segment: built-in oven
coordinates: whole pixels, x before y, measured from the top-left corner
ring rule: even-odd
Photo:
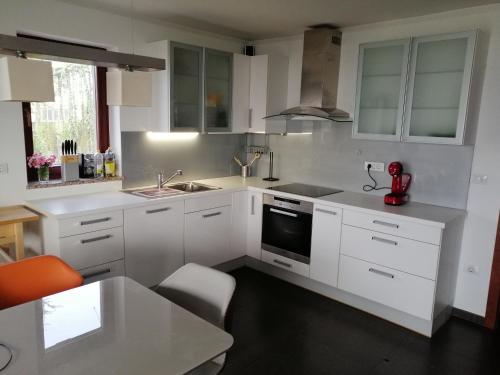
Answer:
[[[304,263],[309,264],[311,247],[312,221],[313,203],[266,194],[263,195],[262,249]]]

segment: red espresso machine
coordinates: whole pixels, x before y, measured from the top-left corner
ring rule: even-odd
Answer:
[[[405,204],[408,200],[408,196],[407,192],[411,182],[412,177],[411,174],[403,173],[403,165],[399,162],[396,161],[389,164],[388,171],[392,178],[391,193],[385,195],[384,200],[385,204],[398,206]]]

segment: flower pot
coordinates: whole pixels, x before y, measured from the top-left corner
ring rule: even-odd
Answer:
[[[38,178],[39,182],[48,182],[49,180],[49,167],[47,166],[43,166],[37,169]]]

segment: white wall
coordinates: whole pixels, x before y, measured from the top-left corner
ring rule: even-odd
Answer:
[[[338,107],[351,113],[354,111],[358,49],[360,43],[476,29],[482,30],[476,58],[476,76],[470,108],[471,127],[478,127],[471,174],[489,175],[488,183],[484,185],[470,184],[467,208],[468,214],[465,227],[461,255],[461,260],[455,302],[455,307],[483,316],[485,312],[498,214],[500,206],[500,154],[498,147],[500,136],[500,127],[498,123],[500,116],[500,5],[493,5],[421,17],[343,29],[340,74]],[[256,41],[257,53],[275,53],[290,57],[288,105],[293,106],[299,103],[301,60],[303,41],[301,35],[290,38]],[[475,265],[480,269],[477,274],[466,273],[467,265]],[[387,147],[390,143],[378,142],[380,149]],[[450,161],[449,169],[457,165]],[[455,173],[465,173],[459,167]],[[484,87],[481,86],[484,76]]]
[[[14,35],[19,31],[29,32],[101,46],[123,52],[133,52],[132,45],[137,49],[144,43],[167,39],[240,53],[241,41],[235,39],[152,21],[138,20],[134,22],[134,35],[132,44],[131,23],[129,18],[53,0],[2,0],[0,8],[0,33]],[[26,190],[25,159],[23,125],[21,114],[21,105],[17,103],[0,103],[0,163],[9,163],[9,174],[0,175],[0,206],[19,203],[25,200],[91,192],[110,189],[115,190],[120,188],[121,184],[115,183],[97,184],[37,190]],[[119,149],[119,135],[112,138],[112,146]],[[115,118],[111,110],[111,121]]]

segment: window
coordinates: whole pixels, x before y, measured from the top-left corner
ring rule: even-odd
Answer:
[[[50,169],[51,178],[60,178],[60,169],[61,143],[67,139],[74,140],[77,144],[79,153],[94,153],[98,149],[103,153],[109,145],[108,109],[106,103],[106,85],[105,78],[106,68],[66,62],[52,61],[54,81],[55,102],[45,103],[23,103],[23,113],[25,136],[26,155],[30,156],[35,152],[39,152],[45,155],[53,154],[57,156],[56,166]],[[28,181],[36,180],[36,172],[27,166]],[[24,37],[31,37],[24,35],[20,35]]]

